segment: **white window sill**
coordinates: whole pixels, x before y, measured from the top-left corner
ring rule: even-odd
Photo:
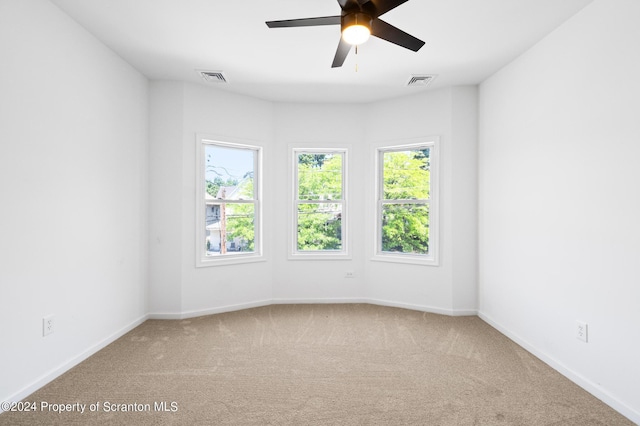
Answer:
[[[267,260],[264,255],[252,255],[248,254],[246,255],[232,255],[212,256],[198,260],[195,267],[209,267],[231,265],[250,263],[259,262],[263,262]]]
[[[313,252],[308,253],[303,253],[289,254],[288,259],[291,260],[351,260],[352,256],[350,254],[342,253],[329,253]]]
[[[403,254],[376,254],[370,259],[373,261],[408,264],[412,264],[426,266],[439,266],[438,260],[432,257],[428,256],[417,255]]]

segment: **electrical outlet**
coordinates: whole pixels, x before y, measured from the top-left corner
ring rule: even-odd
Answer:
[[[54,317],[55,316],[51,315],[49,316],[43,317],[43,337],[48,335],[54,332]]]
[[[345,278],[354,278],[355,274],[354,271],[346,271],[345,274]]]
[[[588,342],[588,324],[584,322],[580,321],[576,321],[576,335],[577,339],[582,340],[580,341]]]

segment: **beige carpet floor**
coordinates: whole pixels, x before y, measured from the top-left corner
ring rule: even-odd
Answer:
[[[119,424],[124,425],[532,425],[629,425],[633,424],[476,317],[450,317],[401,309],[362,304],[336,305],[277,305],[185,320],[149,320],[24,400],[37,402],[39,411],[0,414],[0,424],[17,425]],[[55,413],[56,404],[78,404],[65,407],[80,409],[83,403],[85,412]],[[41,403],[51,404],[43,412]]]

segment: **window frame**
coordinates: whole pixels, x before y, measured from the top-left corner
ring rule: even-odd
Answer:
[[[294,145],[289,148],[290,157],[289,162],[291,166],[290,177],[290,193],[289,224],[289,256],[289,260],[346,260],[351,259],[350,244],[350,229],[348,209],[348,168],[350,147],[343,145],[336,147],[319,147],[317,143],[311,146]],[[322,203],[341,204],[341,250],[312,250],[306,251],[298,250],[298,205],[308,203]],[[299,154],[338,154],[342,156],[342,198],[338,200],[300,200],[298,187],[298,158]]]
[[[439,266],[439,252],[440,248],[439,239],[439,137],[427,137],[408,142],[390,143],[388,142],[375,147],[374,162],[375,177],[374,181],[375,207],[373,254],[372,260],[385,262],[404,263],[431,266]],[[390,204],[415,204],[429,206],[429,252],[425,254],[386,252],[382,250],[382,232],[383,206]],[[417,150],[426,148],[430,150],[429,156],[430,160],[429,168],[430,172],[430,186],[428,199],[407,200],[403,199],[397,200],[384,200],[384,153],[411,150]]]
[[[196,267],[206,267],[255,262],[266,260],[263,252],[262,223],[262,152],[263,148],[250,141],[240,140],[197,134],[196,139],[196,230],[195,234],[196,254]],[[254,204],[254,252],[239,252],[227,253],[216,256],[207,256],[205,243],[206,237],[206,217],[205,210],[207,205],[206,196],[206,147],[211,145],[225,148],[240,149],[254,151],[253,165],[254,169],[253,186],[254,195],[252,200],[228,200],[219,204]]]

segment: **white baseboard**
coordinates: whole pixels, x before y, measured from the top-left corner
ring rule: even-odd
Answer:
[[[148,315],[145,315],[135,320],[91,347],[52,370],[26,386],[19,391],[3,400],[14,402],[20,401],[66,372],[91,356],[104,348],[130,331],[137,327],[148,319]],[[0,406],[0,414],[4,411]]]
[[[364,298],[329,298],[315,299],[311,298],[299,299],[289,299],[277,298],[272,300],[274,304],[312,304],[316,303],[320,304],[325,303],[361,303],[400,308],[424,312],[433,313],[450,316],[473,316],[477,315],[477,310],[473,309],[460,310],[452,309],[446,309],[423,305],[411,304],[380,299]]]
[[[613,395],[603,388],[565,365],[556,359],[544,352],[539,350],[517,334],[513,332],[507,327],[495,321],[489,316],[482,312],[477,313],[480,318],[491,326],[540,359],[552,368],[594,396],[599,399],[636,424],[640,424],[640,413],[619,400]]]
[[[473,309],[446,309],[424,305],[411,304],[380,299],[362,298],[273,298],[241,304],[221,306],[219,307],[201,310],[188,311],[176,313],[165,313],[157,312],[148,314],[148,319],[177,320],[221,313],[229,312],[274,304],[318,304],[343,303],[362,303],[401,308],[450,316],[474,316],[478,314],[477,310]]]
[[[221,313],[231,312],[246,309],[270,305],[273,304],[273,300],[269,299],[268,299],[240,304],[228,305],[200,310],[186,311],[178,313],[152,313],[148,314],[148,319],[155,319],[176,320],[185,319]]]
[[[158,312],[157,312],[155,313],[150,313],[148,316],[149,319],[154,320],[178,320],[183,319],[183,314],[181,313]]]
[[[430,306],[413,304],[377,299],[367,299],[367,303],[384,306],[395,307],[418,311],[438,314],[450,316],[473,316],[477,315],[477,310],[467,310],[447,309]]]
[[[332,303],[339,304],[347,304],[368,303],[367,299],[357,298],[321,298],[317,299],[313,298],[275,298],[272,300],[272,304],[332,304]]]

